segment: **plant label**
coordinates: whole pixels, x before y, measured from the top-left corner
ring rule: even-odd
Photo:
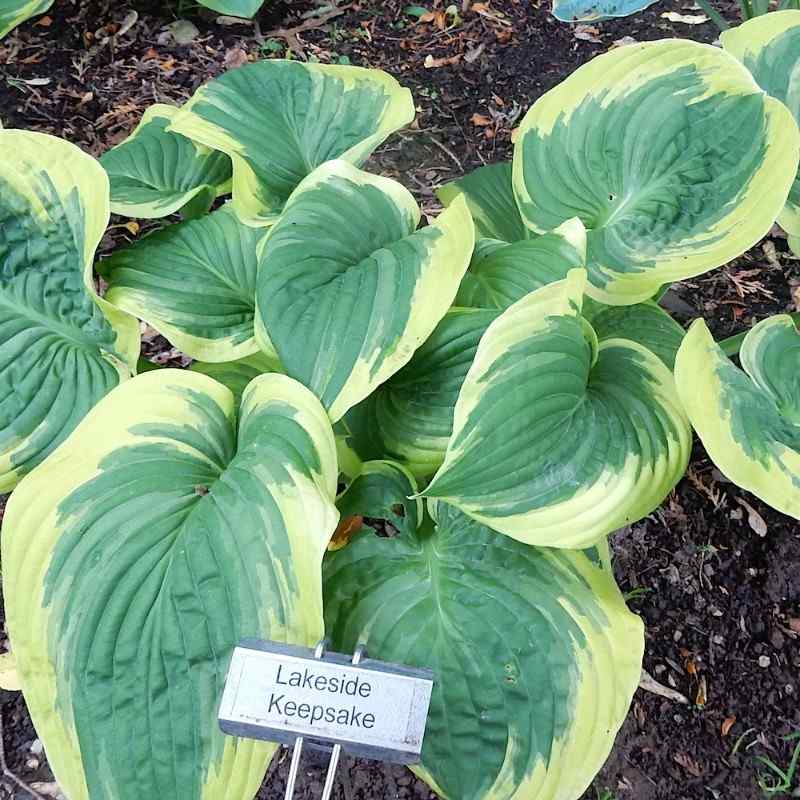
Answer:
[[[356,666],[347,655],[327,652],[322,660],[315,658],[311,649],[257,640],[246,640],[234,650],[219,711],[220,728],[227,734],[292,744],[298,736],[321,742],[339,744],[351,754],[397,763],[413,763],[419,760],[434,677],[430,671],[365,658]]]

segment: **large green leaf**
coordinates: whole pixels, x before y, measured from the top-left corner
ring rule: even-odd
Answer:
[[[476,237],[499,240],[510,243],[528,239],[531,235],[521,217],[514,194],[512,184],[512,162],[504,162],[479,168],[457,180],[439,187],[436,193],[443,204],[447,207],[457,196],[464,195],[475,223]]]
[[[413,477],[402,465],[386,460],[363,463],[360,473],[337,499],[337,507],[343,519],[354,515],[387,520],[399,531],[413,532],[420,526],[423,516],[423,501],[419,498],[412,498],[417,492],[417,486]]]
[[[337,650],[350,653],[361,642],[375,658],[433,669],[435,680],[418,774],[442,797],[451,800],[577,800],[608,755],[640,677],[643,637],[642,622],[628,611],[609,571],[582,552],[529,547],[497,534],[449,506],[438,504],[435,521],[427,517],[418,531],[407,530],[392,538],[380,538],[365,530],[343,549],[325,557],[324,580],[326,630]]]
[[[54,0],[0,0],[0,38],[28,19],[36,15],[41,14],[48,10],[52,4]]]
[[[264,3],[264,0],[199,0],[200,4],[221,14],[244,18],[252,18]]]
[[[480,522],[529,544],[559,547],[588,547],[598,538],[643,517],[659,505],[683,474],[689,459],[691,432],[677,395],[672,374],[657,356],[640,344],[624,339],[608,339],[598,344],[595,332],[580,314],[586,272],[574,269],[565,280],[539,289],[506,310],[484,333],[455,407],[453,432],[443,464],[423,494],[454,504]]]
[[[565,278],[570,269],[584,266],[586,262],[586,232],[580,220],[576,218],[566,222],[553,232],[528,240],[507,244],[494,240],[483,239],[478,241],[468,270],[463,279],[455,303],[460,306],[505,309],[532,291],[552,282]]]
[[[232,393],[212,379],[191,371],[157,370],[126,382],[101,402],[56,453],[21,483],[6,508],[2,534],[3,587],[9,632],[26,701],[59,785],[70,800],[250,800],[257,790],[276,745],[223,736],[215,719],[232,649],[246,636],[310,645],[322,635],[321,560],[338,518],[334,503],[337,474],[333,433],[325,411],[309,391],[284,375],[265,375],[253,381],[245,392],[237,428]]]
[[[744,252],[767,233],[785,202],[798,165],[800,134],[786,106],[764,94],[744,67],[721,49],[684,40],[666,40],[617,48],[592,60],[538,100],[522,121],[514,155],[514,187],[521,213],[531,229],[542,234],[579,215],[588,230],[589,295],[608,304],[625,305],[648,299],[663,284],[709,270]]]
[[[459,199],[428,226],[417,230],[421,212],[409,192],[397,182],[364,172],[339,159],[321,166],[300,184],[287,203],[284,213],[263,244],[258,276],[256,334],[264,351],[273,345],[287,372],[317,393],[335,421],[408,362],[415,350],[426,340],[452,303],[473,249],[473,224],[465,202]]]
[[[770,95],[786,105],[796,122],[800,125],[800,10],[784,10],[756,17],[733,29],[723,32],[721,39],[724,48],[744,64],[761,87]],[[796,176],[785,207],[778,218],[779,223],[791,235],[800,237],[800,170]]]
[[[189,356],[205,361],[218,362],[235,360],[259,352],[254,336],[256,274],[258,265],[257,248],[266,233],[262,230],[242,224],[229,204],[208,216],[166,227],[144,238],[129,248],[118,251],[100,265],[109,285],[106,298],[117,306],[146,321]]]
[[[111,210],[115,213],[131,217],[148,218],[160,218],[183,209],[186,216],[196,216],[207,211],[216,197],[230,191],[232,168],[230,159],[223,153],[198,144],[179,134],[167,130],[179,110],[172,105],[155,104],[145,112],[139,125],[128,139],[104,154],[100,160],[109,175],[111,187]]]
[[[45,134],[0,129],[0,233],[0,472],[0,491],[8,491],[62,441],[100,398],[134,371],[140,347],[137,321],[97,297],[92,278],[92,258],[109,220],[107,177],[98,163],[75,146]]]
[[[282,373],[283,369],[276,359],[259,351],[256,354],[232,361],[224,362],[208,362],[196,361],[190,366],[191,370],[210,376],[228,388],[233,393],[236,405],[239,405],[245,389],[252,379],[262,374],[275,372]]]
[[[591,323],[599,341],[616,338],[628,339],[643,345],[658,357],[671,371],[674,367],[675,358],[685,333],[683,328],[664,311],[657,303],[650,301],[627,306],[606,306],[585,297],[581,314]]]
[[[789,315],[778,315],[760,322],[747,333],[739,353],[744,372],[733,365],[716,343],[702,320],[697,320],[692,324],[678,353],[675,374],[680,397],[692,423],[709,455],[717,465],[734,483],[752,492],[780,511],[800,520],[800,335]]]
[[[233,200],[241,216],[257,224],[267,224],[274,221],[291,193],[312,170],[326,161],[339,157],[358,165],[393,132],[412,121],[415,111],[410,92],[383,71],[355,67],[299,63],[294,61],[268,60],[233,70],[201,87],[175,118],[170,129],[208,146],[227,153],[234,164]]]
[[[402,463],[418,476],[431,476],[442,463],[453,428],[453,415],[458,394],[477,351],[479,341],[490,324],[500,314],[497,309],[454,309],[448,311],[431,335],[415,353],[407,365],[375,390],[368,398],[348,412],[344,418],[350,432],[349,443],[362,460],[390,458]]]

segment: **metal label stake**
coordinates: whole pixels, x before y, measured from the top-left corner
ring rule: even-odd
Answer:
[[[342,751],[365,757],[396,763],[407,764],[419,761],[433,682],[431,671],[368,659],[363,645],[359,645],[351,657],[327,651],[327,640],[320,641],[314,649],[258,640],[245,640],[234,650],[219,711],[219,723],[222,730],[231,735],[279,742],[294,746],[285,793],[285,800],[293,798],[304,745],[331,752],[321,800],[330,800]]]

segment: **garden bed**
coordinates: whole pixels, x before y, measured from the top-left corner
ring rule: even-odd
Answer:
[[[218,24],[213,15],[152,2],[118,3],[57,1],[45,20],[33,21],[0,43],[0,117],[4,125],[61,135],[97,156],[127,136],[151,102],[183,102],[201,82],[247,61],[292,52],[293,57],[384,68],[413,91],[419,112],[414,127],[395,136],[374,157],[383,173],[399,178],[429,211],[437,207],[433,188],[482,164],[510,158],[513,128],[534,100],[596,54],[626,43],[675,36],[710,42],[717,36],[712,24],[671,23],[661,16],[667,10],[697,15],[686,3],[660,3],[632,19],[572,28],[522,0],[464,4],[458,20],[430,15],[421,19],[404,12],[408,2],[353,2],[308,17],[315,3],[276,3],[263,11],[257,24]],[[775,779],[763,758],[785,769],[795,744],[784,738],[800,729],[797,697],[800,689],[800,533],[797,524],[726,481],[697,445],[688,475],[656,513],[613,538],[616,579],[647,626],[645,669],[670,697],[639,689],[607,764],[585,796],[586,800],[754,800],[768,795],[758,783]],[[732,334],[771,314],[800,309],[800,266],[778,232],[726,267],[674,287],[664,302],[681,323],[703,314],[717,337]],[[4,748],[9,770],[48,797],[55,791],[20,694],[1,692]],[[348,759],[341,770],[340,799],[435,797],[404,768]],[[318,798],[324,778],[325,759],[305,757],[298,797]],[[282,798],[288,763],[285,750],[276,760],[258,797]],[[145,344],[145,356],[183,367],[188,361],[155,334]],[[115,217],[105,244],[137,237],[147,230]],[[28,796],[6,777],[0,780],[0,798]],[[190,19],[197,31],[168,27],[176,19]]]

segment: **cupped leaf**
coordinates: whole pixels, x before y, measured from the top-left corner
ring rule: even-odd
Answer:
[[[676,359],[675,376],[681,399],[693,426],[712,460],[729,479],[784,513],[800,520],[800,337],[789,315],[778,315],[763,321],[749,331],[741,347],[740,356],[744,372],[733,365],[716,343],[702,320],[696,320],[689,329]]]
[[[412,475],[400,464],[388,460],[367,462],[363,465],[360,473],[337,499],[337,506],[342,518],[357,516],[382,519],[390,522],[398,531],[413,532],[418,528],[423,519],[423,502],[420,498],[411,499],[417,492],[417,485]]]
[[[348,412],[344,419],[350,431],[348,441],[362,460],[390,458],[402,463],[416,475],[422,477],[432,475],[442,463],[453,428],[453,416],[457,398],[476,353],[479,342],[488,327],[499,315],[498,309],[453,309],[448,311],[431,335],[415,353],[407,365],[375,390],[368,398]]]
[[[208,362],[196,361],[190,366],[191,370],[210,376],[228,388],[234,395],[235,405],[239,405],[245,389],[251,380],[265,373],[283,373],[283,369],[277,359],[260,351],[252,355],[232,361],[224,362]]]
[[[723,32],[721,39],[724,48],[742,62],[762,88],[770,95],[786,105],[796,122],[800,125],[800,10],[784,10],[756,17],[735,28]],[[778,217],[779,224],[791,235],[800,236],[800,172],[798,172],[792,185],[786,205]]]
[[[45,12],[51,7],[53,0],[0,0],[0,39],[16,27],[32,17]]]
[[[263,375],[251,383],[244,395],[237,431],[232,393],[214,380],[190,371],[158,370],[125,383],[100,403],[49,460],[22,482],[6,508],[2,534],[3,585],[8,627],[25,698],[59,785],[70,799],[251,800],[258,788],[275,745],[223,736],[215,718],[232,650],[243,636],[306,644],[314,643],[322,634],[321,558],[337,520],[335,447],[331,427],[323,408],[308,390],[283,375]]]
[[[263,244],[258,276],[256,334],[264,350],[273,345],[287,373],[313,390],[335,421],[408,362],[414,351],[427,339],[456,297],[457,287],[468,265],[474,242],[473,224],[465,202],[458,199],[431,224],[417,231],[421,211],[408,191],[397,182],[363,172],[342,160],[327,162],[304,180],[291,196],[280,219]]]
[[[607,304],[626,305],[648,299],[661,285],[707,271],[744,252],[767,233],[784,204],[798,166],[800,134],[786,106],[764,94],[744,67],[721,49],[684,40],[666,40],[617,48],[592,60],[538,100],[522,121],[514,155],[514,187],[522,215],[531,229],[543,234],[577,214],[588,229],[587,266],[591,296]]]
[[[97,297],[92,278],[92,257],[109,221],[108,181],[99,163],[73,145],[49,135],[0,129],[0,150],[7,155],[0,163],[0,379],[0,491],[8,491],[62,441],[101,397],[134,372],[140,346],[136,320]]]
[[[336,649],[347,653],[363,642],[372,657],[433,669],[435,680],[418,774],[442,797],[452,800],[576,800],[587,787],[609,753],[640,677],[643,637],[642,621],[628,611],[610,572],[583,552],[529,547],[499,535],[448,506],[438,504],[438,524],[426,517],[419,532],[405,531],[392,538],[380,538],[365,530],[349,546],[325,557],[324,578],[326,630]]]
[[[415,112],[411,94],[383,71],[346,66],[311,64],[280,60],[268,60],[233,70],[201,87],[175,118],[170,129],[229,155],[234,165],[233,200],[242,217],[260,225],[274,222],[290,194],[309,173],[326,161],[339,158],[359,165],[393,132],[411,122]]]
[[[232,173],[231,161],[226,154],[206,147],[167,129],[180,109],[169,105],[155,104],[145,112],[139,125],[128,139],[104,154],[100,160],[109,175],[111,188],[111,211],[128,217],[149,218],[160,218],[183,209],[186,216],[198,216],[208,211],[216,197],[229,191]]]
[[[456,298],[458,306],[505,309],[529,293],[545,285],[565,278],[570,269],[584,266],[586,262],[586,230],[578,218],[566,222],[553,232],[529,240],[506,244],[491,240],[478,240],[469,268],[463,279]]]
[[[598,344],[596,334],[580,313],[585,271],[573,270],[565,280],[537,290],[506,310],[485,332],[456,403],[453,430],[444,462],[423,494],[449,502],[484,524],[529,544],[559,547],[588,547],[600,537],[647,515],[660,504],[686,470],[692,434],[680,404],[671,372],[650,350],[628,339],[609,339]]]
[[[655,302],[649,301],[628,306],[607,306],[585,298],[581,314],[591,323],[599,341],[616,338],[628,339],[643,345],[658,357],[669,369],[673,370],[676,355],[685,334],[684,329]]]
[[[510,161],[481,167],[462,177],[437,189],[436,193],[441,202],[448,207],[457,196],[464,195],[474,220],[477,237],[499,240],[510,243],[531,238],[531,234],[522,219],[514,195],[512,183],[512,165]]]
[[[263,4],[264,0],[199,0],[200,4],[221,14],[225,15],[249,19],[253,17]]]
[[[593,21],[611,18],[628,16],[643,10],[653,4],[656,0],[553,0],[552,13],[555,18],[564,22]]]
[[[264,230],[242,224],[229,204],[207,216],[164,228],[140,240],[131,247],[119,251],[101,263],[101,271],[110,285],[105,297],[115,305],[148,322],[174,345],[192,358],[213,362],[231,361],[259,352],[254,335],[256,275],[258,266],[257,249],[265,234]]]

